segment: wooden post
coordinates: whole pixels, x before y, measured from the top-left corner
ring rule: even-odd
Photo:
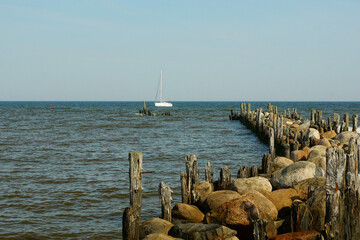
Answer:
[[[274,134],[274,130],[275,129],[271,128],[269,130],[269,152],[271,155],[271,159],[274,159],[275,157],[275,143]]]
[[[349,114],[347,113],[344,114],[344,118],[345,126],[344,131],[348,131],[349,127],[348,129],[349,125]]]
[[[237,178],[248,178],[250,176],[250,172],[248,167],[246,166],[240,166],[240,167],[237,174]]]
[[[247,103],[247,116],[248,120],[250,120],[251,106],[251,104],[249,103]]]
[[[327,233],[328,239],[342,239],[340,235],[340,230],[343,223],[340,219],[340,215],[341,209],[340,210],[342,192],[340,191],[344,189],[345,179],[345,163],[346,165],[344,150],[337,148],[327,148],[326,175],[326,205],[325,232]]]
[[[146,104],[144,100],[143,102],[143,114],[146,115],[147,115]]]
[[[190,204],[190,197],[188,187],[187,180],[187,176],[185,172],[182,172],[180,176],[181,188],[182,203]]]
[[[171,187],[167,186],[163,181],[159,184],[158,192],[160,196],[161,208],[161,218],[171,222],[172,219],[171,214],[171,205],[172,199],[171,194],[173,191],[169,188]]]
[[[205,181],[207,181],[212,184],[213,184],[213,170],[210,162],[207,162],[205,169]]]
[[[263,156],[262,160],[262,164],[263,172],[266,174],[271,174],[271,164],[272,158],[270,153],[265,153]]]
[[[200,183],[200,176],[198,168],[198,164],[197,160],[196,155],[192,154],[185,157],[186,162],[186,166],[187,184],[187,195],[190,196],[190,204],[194,202],[192,202],[193,199],[191,198],[192,194],[191,194],[194,187]]]
[[[357,128],[358,118],[358,114],[354,114],[353,117],[353,127],[352,131],[357,132]]]
[[[231,183],[231,173],[230,169],[226,166],[224,167],[222,167],[220,171],[220,176],[218,182],[218,190],[224,190],[228,188],[228,187]]]
[[[315,123],[316,119],[315,120],[316,110],[312,109],[311,112],[310,121],[314,123]]]
[[[123,213],[122,230],[122,235],[124,240],[135,240],[139,239],[139,235],[137,232],[137,238],[135,237],[136,233],[135,231],[136,225],[135,219],[136,217],[132,207],[130,206],[131,207],[126,207]]]
[[[339,128],[339,124],[340,118],[339,114],[334,113],[333,116],[333,125],[332,129],[336,131],[334,132],[338,133],[336,134],[340,133]]]
[[[139,235],[141,222],[141,207],[142,193],[143,189],[142,187],[141,180],[142,166],[143,156],[141,152],[129,152],[129,168],[130,190],[130,208],[126,208],[123,214],[123,229],[123,233],[124,239],[135,240],[139,239]]]
[[[258,169],[256,165],[255,165],[251,167],[251,177],[255,177],[258,176]]]
[[[253,232],[254,240],[268,240],[269,238],[267,234],[267,226],[268,222],[264,219],[254,219],[256,220],[252,220]]]
[[[291,153],[290,148],[290,144],[289,143],[285,143],[283,146],[284,156],[285,157],[290,159],[290,151]]]

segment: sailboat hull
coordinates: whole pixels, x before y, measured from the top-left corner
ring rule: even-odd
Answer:
[[[168,102],[155,102],[155,106],[158,107],[171,107],[174,105],[172,103]]]

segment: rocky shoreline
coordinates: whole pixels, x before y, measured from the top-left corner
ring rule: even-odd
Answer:
[[[159,194],[161,202],[161,216],[141,223],[141,195],[142,154],[138,152],[129,153],[130,199],[130,206],[125,209],[123,216],[123,239],[200,239],[208,240],[213,239],[253,239],[257,240],[274,239],[360,239],[360,200],[359,196],[360,176],[360,137],[357,131],[358,115],[353,115],[351,128],[349,122],[349,115],[345,114],[341,123],[339,115],[334,114],[332,119],[323,120],[321,111],[311,110],[310,120],[301,118],[295,109],[278,113],[276,106],[268,104],[266,112],[261,109],[251,110],[250,105],[242,102],[239,113],[231,111],[230,120],[238,120],[252,130],[264,141],[269,144],[269,153],[265,153],[260,166],[241,166],[236,177],[232,178],[228,166],[221,168],[219,179],[214,181],[212,168],[209,161],[205,167],[205,181],[200,182],[200,172],[195,154],[185,157],[186,172],[181,173],[180,179],[182,192],[182,203],[178,203],[172,208],[171,188],[162,182],[159,186]]]

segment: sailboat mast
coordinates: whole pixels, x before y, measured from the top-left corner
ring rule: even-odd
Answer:
[[[160,77],[160,102],[164,101],[162,99],[162,70],[161,68]]]

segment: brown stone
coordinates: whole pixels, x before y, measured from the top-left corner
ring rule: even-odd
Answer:
[[[279,156],[275,158],[271,163],[271,171],[274,172],[290,165],[294,163],[291,159],[284,157]]]
[[[334,130],[330,130],[332,131],[328,131],[321,134],[321,138],[325,138],[330,139],[334,138],[337,134],[336,133]]]
[[[303,232],[298,232],[283,234],[277,236],[270,239],[271,240],[314,240],[321,239],[321,235],[319,232],[315,231],[301,231]]]
[[[173,225],[172,223],[163,219],[158,218],[154,218],[146,221],[141,224],[140,229],[141,229],[140,234],[140,239],[142,239],[146,237],[147,235],[155,233],[162,233],[166,235]]]
[[[178,203],[173,207],[172,212],[172,217],[175,218],[179,219],[188,220],[192,222],[198,222],[198,223],[203,221],[205,215],[195,206],[193,205],[182,203]]]
[[[145,240],[181,240],[181,238],[175,238],[162,233],[153,233],[148,235],[144,238],[142,239]]]
[[[295,162],[302,160],[306,160],[310,152],[310,149],[307,147],[306,147],[302,150],[296,150],[291,152],[291,160]]]
[[[279,217],[287,215],[290,213],[292,203],[293,199],[300,197],[296,190],[292,188],[287,188],[289,189],[282,189],[276,190],[272,192],[264,194],[264,196],[270,200],[275,206],[278,211]]]
[[[250,191],[243,195],[242,194],[242,198],[247,199],[249,199],[261,213],[266,213],[272,220],[276,220],[278,215],[278,212],[276,207],[273,203],[272,201],[271,201],[267,198],[261,193],[253,190],[254,191]]]
[[[348,144],[350,139],[351,138],[355,138],[355,139],[359,138],[359,134],[356,133],[351,131],[346,131],[344,132],[343,132],[339,134],[335,137],[334,138],[335,140],[339,140],[340,142],[340,143],[344,144]]]
[[[327,148],[332,146],[327,138],[322,138],[318,143],[318,145],[322,145],[326,147]]]
[[[218,208],[222,204],[237,198],[240,198],[241,195],[238,192],[229,190],[219,190],[221,191],[216,191],[209,194],[207,196],[204,201],[201,205],[202,209],[206,212],[210,210]]]
[[[252,190],[254,190],[263,193],[272,191],[272,186],[269,180],[263,177],[258,176],[256,177],[244,178],[240,178],[233,180],[231,185],[231,189],[239,193],[240,194],[244,194]]]
[[[207,196],[208,194],[212,193],[214,189],[212,184],[206,181],[207,182],[200,182],[200,184],[196,185],[192,191],[193,197],[194,195],[194,200],[197,201],[203,202]]]

